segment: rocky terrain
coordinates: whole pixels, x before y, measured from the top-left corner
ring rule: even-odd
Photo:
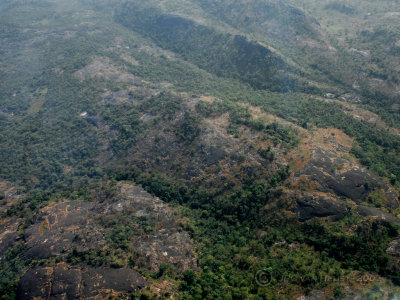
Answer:
[[[123,293],[131,293],[144,288],[147,284],[143,277],[135,271],[130,269],[94,268],[89,267],[84,269],[77,267],[73,267],[61,264],[51,267],[38,267],[28,270],[21,279],[18,287],[16,299],[82,299],[105,298],[111,296],[117,296]]]
[[[118,192],[112,201],[104,203],[73,201],[52,204],[42,209],[34,220],[33,224],[26,229],[24,235],[24,258],[33,261],[43,261],[45,265],[28,269],[19,282],[17,298],[22,299],[48,298],[53,299],[59,298],[78,299],[131,293],[142,289],[149,284],[136,270],[124,268],[94,267],[71,263],[71,256],[107,249],[109,244],[106,235],[109,229],[99,224],[98,218],[107,219],[118,219],[124,212],[129,211],[129,218],[138,218],[137,222],[148,222],[153,223],[153,228],[142,232],[139,227],[135,229],[130,242],[136,253],[136,267],[158,272],[161,263],[167,263],[182,271],[189,269],[197,269],[197,264],[190,236],[176,222],[173,210],[160,200],[150,195],[141,188],[131,183],[120,183],[117,188]],[[2,224],[4,229],[1,239],[1,249],[6,249],[16,243],[17,236],[15,220],[12,219]],[[46,265],[52,257],[64,262],[53,265]]]
[[[393,208],[397,208],[399,205],[397,196],[386,183],[370,172],[338,156],[334,153],[320,149],[316,149],[313,154],[311,160],[300,170],[294,174],[295,178],[305,175],[310,180],[316,183],[317,190],[339,196],[343,196],[359,203],[363,202],[371,191],[377,189],[383,189],[387,199],[386,207]]]
[[[394,1],[328,0],[275,1],[209,0],[87,1],[16,0],[0,2],[0,198],[0,298],[11,299],[371,299],[397,299],[399,295],[400,202],[399,33],[397,6]]]

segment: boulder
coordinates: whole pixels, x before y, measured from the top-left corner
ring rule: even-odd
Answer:
[[[362,216],[367,217],[371,217],[380,221],[387,224],[391,223],[395,223],[400,224],[400,219],[399,219],[394,215],[389,213],[373,207],[359,206],[357,208],[357,212]]]
[[[325,196],[321,196],[310,194],[303,194],[302,196],[296,199],[297,205],[295,211],[300,221],[305,221],[312,218],[317,217],[330,217],[334,221],[342,219],[346,216],[349,210],[348,210],[346,202],[342,200]]]

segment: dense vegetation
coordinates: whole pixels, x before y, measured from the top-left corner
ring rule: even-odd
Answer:
[[[362,276],[353,270],[368,271],[391,277],[397,282],[399,278],[397,273],[393,273],[389,267],[384,245],[398,235],[398,228],[389,224],[383,225],[376,221],[360,223],[360,218],[352,215],[334,225],[314,220],[300,224],[289,215],[278,215],[271,204],[280,195],[280,186],[288,176],[287,170],[283,170],[268,181],[254,181],[250,179],[240,188],[231,193],[222,190],[210,193],[200,187],[189,189],[185,186],[158,175],[144,174],[134,170],[128,172],[124,170],[115,175],[117,180],[133,180],[140,183],[148,190],[167,202],[180,204],[189,209],[183,210],[192,221],[185,225],[201,246],[202,250],[199,259],[203,272],[195,276],[188,283],[184,273],[182,286],[183,298],[189,299],[222,297],[221,291],[225,290],[231,297],[238,299],[247,299],[252,295],[257,295],[262,299],[269,299],[275,295],[270,289],[285,284],[307,287],[323,287],[331,280],[347,280],[362,281]],[[266,270],[271,277],[271,281],[264,286],[255,280],[254,275],[259,270]],[[271,205],[272,210],[266,219],[260,218],[260,207]],[[253,229],[261,226],[266,230],[260,238],[255,235]],[[344,229],[357,225],[357,231],[351,234],[343,234]],[[289,251],[289,245],[300,247],[296,252]],[[340,296],[342,292],[339,284],[335,292],[335,296]],[[168,276],[182,277],[173,273]],[[278,205],[284,206],[288,204],[283,202]],[[285,245],[283,248],[276,245]]]
[[[284,154],[297,149],[301,140],[300,128],[310,134],[319,128],[337,128],[355,140],[350,153],[360,163],[398,189],[400,174],[400,140],[398,135],[352,116],[344,106],[332,101],[316,100],[329,91],[358,93],[363,101],[357,106],[376,112],[390,126],[399,128],[398,97],[388,90],[374,90],[364,82],[360,82],[360,92],[352,90],[352,68],[389,82],[388,86],[398,84],[398,75],[390,65],[390,57],[398,56],[398,29],[384,26],[378,31],[361,33],[361,38],[348,38],[349,47],[367,46],[374,50],[371,64],[350,55],[343,45],[333,44],[338,50],[334,60],[316,47],[310,56],[294,42],[296,36],[321,42],[317,21],[297,8],[281,2],[256,1],[251,5],[242,1],[193,1],[209,20],[208,24],[163,10],[152,2],[111,3],[105,0],[63,3],[42,1],[2,1],[0,5],[0,179],[12,183],[23,197],[16,203],[5,207],[6,197],[0,194],[2,223],[15,217],[19,220],[17,245],[0,254],[0,299],[14,299],[18,279],[28,267],[56,264],[65,258],[31,261],[24,258],[24,231],[34,223],[38,212],[50,203],[73,200],[102,203],[116,197],[115,184],[122,181],[134,182],[172,206],[183,220],[181,228],[189,232],[197,250],[199,270],[190,270],[180,273],[172,265],[162,264],[158,272],[139,270],[143,276],[157,283],[167,281],[176,286],[178,299],[260,299],[289,298],[295,293],[327,288],[339,299],[344,293],[340,279],[359,282],[365,273],[385,277],[395,284],[400,284],[400,274],[391,268],[385,251],[388,243],[398,236],[398,226],[360,217],[352,207],[345,218],[335,223],[323,218],[300,222],[293,212],[293,204],[284,195],[290,184],[291,167],[274,165],[277,155],[272,148],[279,148]],[[245,138],[259,138],[266,146],[257,148],[250,155],[259,156],[260,172],[248,172],[246,153],[237,156],[224,184],[210,187],[209,181],[202,179],[197,181],[177,176],[175,170],[149,169],[131,162],[139,143],[151,138],[152,130],[172,137],[186,159],[202,141],[206,121],[225,117],[228,121],[225,134],[237,145]],[[89,251],[70,250],[65,260],[68,264],[138,269],[132,239],[154,229],[154,221],[132,216],[128,209],[116,218],[99,217],[95,223],[106,230],[107,247]],[[330,1],[320,9],[350,16],[359,14],[358,9],[338,1]],[[263,117],[255,118],[251,107],[286,120],[268,122]],[[263,33],[262,21],[272,22],[280,31]],[[148,299],[155,296],[148,290],[133,294],[132,298]],[[269,41],[281,51],[279,55],[264,45]],[[212,100],[205,101],[190,102],[204,95]],[[371,205],[382,205],[370,194]],[[292,52],[294,64],[284,58]],[[124,99],[118,100],[120,90]]]

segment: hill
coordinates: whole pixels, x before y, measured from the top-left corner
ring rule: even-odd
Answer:
[[[399,82],[399,34],[397,1],[278,1],[270,0],[244,1],[171,0],[167,1],[18,0],[0,2],[0,279],[1,299],[67,298],[170,299],[312,299],[396,298],[399,294],[400,155]]]

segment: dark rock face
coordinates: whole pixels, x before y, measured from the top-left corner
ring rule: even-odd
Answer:
[[[317,194],[309,193],[304,193],[300,196],[295,197],[297,206],[294,210],[301,222],[316,217],[329,217],[334,221],[339,220],[345,217],[349,211],[348,204],[344,201],[332,195],[347,197],[359,204],[366,200],[370,192],[376,189],[382,189],[385,193],[387,200],[386,207],[393,208],[398,207],[398,199],[396,193],[382,180],[369,171],[358,166],[340,157],[333,152],[318,148],[314,150],[312,159],[301,169],[294,173],[294,183],[302,175],[311,180],[318,191],[329,194],[326,196],[321,196]],[[356,210],[358,214],[364,217],[372,217],[384,223],[399,223],[400,221],[396,216],[373,207],[357,206]]]
[[[68,252],[73,248],[82,251],[99,247],[106,243],[99,227],[93,221],[93,217],[95,213],[95,204],[91,203],[75,201],[71,201],[53,205],[45,208],[38,216],[35,223],[25,231],[26,248],[25,257],[33,259],[42,259]]]
[[[376,208],[363,206],[359,206],[358,208],[357,206],[357,211],[361,216],[374,218],[384,223],[400,223],[400,219],[399,219],[395,216],[394,215],[380,210]]]
[[[348,210],[346,202],[341,200],[328,197],[309,194],[303,194],[302,196],[296,199],[297,203],[297,207],[295,211],[300,221],[305,221],[312,218],[317,217],[330,217],[334,221],[340,220],[346,216],[348,212]]]
[[[348,214],[350,207],[347,202],[336,198],[332,196],[323,196],[310,193],[305,193],[301,195],[291,196],[293,200],[295,199],[297,206],[292,210],[296,213],[299,220],[304,221],[314,218],[329,217],[331,221],[337,221],[344,218]],[[396,223],[400,224],[400,220],[394,215],[374,207],[356,206],[355,209],[360,216],[367,217],[371,217],[385,224]]]
[[[370,192],[374,189],[380,188],[385,190],[387,198],[387,207],[396,208],[399,206],[396,194],[391,191],[388,185],[379,178],[367,170],[359,167],[329,151],[325,151],[321,149],[316,149],[312,159],[300,170],[295,173],[295,178],[305,175],[317,183],[317,189],[320,191],[347,197],[358,203],[364,201]],[[347,168],[342,166],[348,165]]]
[[[38,267],[28,270],[21,279],[18,285],[17,299],[79,299],[93,297],[100,297],[102,298],[120,293],[130,293],[139,290],[148,285],[140,274],[133,270],[129,269],[93,268],[82,269],[76,267],[72,267],[62,264],[53,267]]]

